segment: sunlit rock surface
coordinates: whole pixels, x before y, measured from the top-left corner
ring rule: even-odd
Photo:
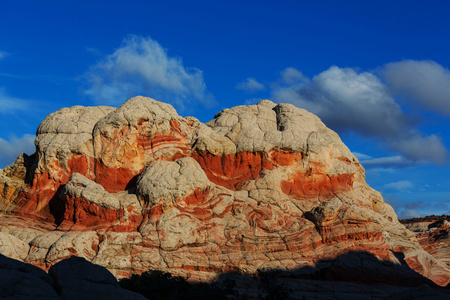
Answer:
[[[0,248],[2,253],[46,269],[65,258],[75,255],[105,267],[118,278],[150,269],[159,269],[201,280],[211,279],[223,272],[255,273],[259,269],[295,270],[315,266],[320,260],[333,259],[349,253],[365,252],[394,265],[404,264],[443,287],[450,283],[450,272],[447,265],[424,251],[413,234],[399,223],[392,207],[385,203],[381,195],[366,184],[364,169],[334,131],[327,128],[315,115],[289,104],[276,104],[265,99],[256,105],[240,106],[223,110],[205,125],[192,117],[182,117],[169,105],[149,98],[134,97],[116,109],[109,107],[80,107],[64,108],[48,116],[37,129],[36,155],[19,157],[15,163],[0,172],[0,226]],[[13,250],[10,245],[20,245]]]
[[[402,221],[406,228],[412,231],[416,236],[421,246],[429,253],[436,258],[443,262],[450,268],[450,226],[449,217],[446,218],[444,217],[429,217],[422,220],[408,220]]]

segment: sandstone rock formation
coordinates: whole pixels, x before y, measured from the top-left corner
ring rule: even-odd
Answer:
[[[36,155],[19,157],[15,163],[0,172],[1,252],[46,269],[65,258],[75,255],[107,268],[118,278],[150,269],[160,269],[202,280],[215,277],[218,273],[232,271],[251,275],[259,269],[275,269],[292,270],[314,266],[319,260],[332,259],[350,252],[365,252],[398,265],[406,263],[417,272],[443,286],[450,282],[450,270],[446,265],[424,251],[412,233],[399,223],[393,209],[383,201],[381,195],[366,184],[364,169],[334,131],[329,129],[313,114],[289,104],[276,104],[265,99],[256,105],[240,106],[223,110],[205,125],[192,117],[183,118],[169,105],[145,97],[134,97],[116,109],[109,107],[80,107],[64,108],[48,116],[37,129]]]
[[[384,268],[386,262],[379,261],[374,257],[365,253],[352,253],[340,257],[331,268],[311,268],[310,272],[317,271],[321,273],[306,280],[301,277],[294,278],[289,272],[286,278],[283,273],[278,271],[259,272],[257,277],[234,273],[221,273],[217,279],[208,284],[202,283],[188,282],[178,277],[168,277],[167,274],[127,279],[119,284],[112,274],[102,267],[75,256],[61,261],[51,267],[48,273],[32,265],[0,255],[0,298],[5,299],[55,300],[102,299],[108,300],[123,299],[135,300],[154,299],[244,299],[278,298],[288,299],[431,299],[449,299],[450,290],[441,288],[433,288],[419,280],[420,275],[411,270],[406,272],[402,266],[391,266],[390,272],[386,274]],[[365,280],[356,282],[351,280],[335,281],[335,271],[345,273],[344,277],[357,276]],[[355,260],[356,257],[359,262],[357,269],[349,270],[347,260]],[[404,286],[395,284],[399,277],[404,279],[410,276]],[[120,287],[120,286],[139,291],[142,295]],[[325,260],[318,264],[329,264]],[[339,269],[343,263],[346,269]]]
[[[422,220],[408,220],[402,221],[406,228],[412,231],[423,248],[434,257],[445,263],[450,268],[450,219],[447,215],[447,218],[443,217],[433,217],[425,218]]]

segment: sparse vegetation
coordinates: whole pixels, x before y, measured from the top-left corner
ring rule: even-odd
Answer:
[[[435,215],[430,215],[428,216],[415,218],[405,219],[399,220],[402,224],[418,222],[435,222],[441,220],[445,220],[450,221],[450,215],[443,215],[439,216]]]

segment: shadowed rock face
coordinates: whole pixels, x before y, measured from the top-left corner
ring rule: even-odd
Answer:
[[[349,252],[335,259],[319,261],[316,267],[304,267],[291,271],[276,270],[260,271],[256,274],[222,273],[214,280],[208,283],[188,282],[183,278],[159,271],[146,272],[121,281],[119,286],[117,280],[109,271],[82,258],[73,256],[57,263],[50,268],[48,273],[32,265],[0,255],[0,295],[6,299],[56,299],[90,299],[94,300],[129,299],[259,299],[330,299],[449,299],[450,290],[436,287],[433,283],[404,265],[396,265],[389,261],[381,261],[368,253],[356,252]]]
[[[141,295],[121,288],[114,276],[106,269],[91,263],[82,258],[76,257],[72,257],[58,263],[51,267],[48,273],[34,266],[0,255],[0,294],[3,299],[40,299],[44,300],[55,299],[53,300],[86,299],[96,300],[103,299],[124,299],[145,300],[146,298]]]
[[[259,269],[296,269],[314,265],[318,260],[331,259],[351,251],[363,251],[399,265],[398,252],[414,270],[443,286],[450,282],[450,272],[447,266],[423,250],[412,233],[399,223],[393,209],[383,201],[381,195],[366,184],[363,167],[333,131],[329,129],[313,114],[288,104],[276,104],[266,99],[257,104],[226,109],[205,125],[192,117],[181,118],[171,106],[145,97],[134,97],[116,109],[108,107],[75,107],[62,109],[48,116],[39,127],[35,143],[37,151],[34,157],[23,156],[0,173],[0,208],[2,212],[0,246],[2,252],[44,268],[74,254],[107,268],[118,278],[150,269],[158,269],[205,280],[227,270],[253,274]]]

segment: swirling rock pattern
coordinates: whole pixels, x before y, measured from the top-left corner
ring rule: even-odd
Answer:
[[[64,108],[48,116],[38,128],[36,140],[36,155],[29,157],[22,156],[13,164],[0,172],[1,249],[12,256],[46,269],[65,258],[76,255],[107,268],[118,278],[152,269],[159,269],[204,280],[228,271],[251,274],[260,269],[275,269],[294,270],[351,252],[367,252],[382,260],[399,265],[406,262],[413,269],[442,286],[450,283],[450,272],[447,266],[423,250],[412,233],[400,224],[391,206],[385,203],[380,194],[366,185],[364,169],[334,131],[327,128],[315,115],[289,104],[276,104],[265,99],[256,105],[240,106],[223,110],[205,125],[192,117],[181,117],[170,105],[148,98],[136,97],[130,99],[117,109],[109,107],[77,107]],[[21,246],[12,250],[13,243]]]
[[[429,253],[436,258],[443,262],[450,267],[450,223],[448,218],[436,217],[429,220],[408,220],[402,221],[406,228],[412,231],[415,235],[421,246]]]

